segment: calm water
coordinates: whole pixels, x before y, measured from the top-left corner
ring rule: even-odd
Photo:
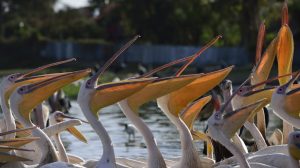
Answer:
[[[128,136],[126,132],[124,132],[124,123],[130,123],[123,114],[117,105],[113,105],[106,108],[102,109],[99,116],[100,120],[108,132],[111,138],[114,145],[115,153],[117,157],[127,157],[131,158],[138,157],[147,157],[147,150],[143,139],[141,135],[136,131],[136,135],[135,142],[129,142]],[[152,103],[140,111],[140,115],[152,131],[157,141],[158,146],[165,158],[170,158],[182,155],[181,154],[179,138],[178,133],[176,129],[163,113]],[[102,151],[102,146],[100,140],[96,134],[88,124],[83,124],[83,125],[76,127],[84,134],[88,140],[88,144],[83,143],[79,141],[67,132],[62,133],[62,138],[66,147],[68,152],[82,157],[85,159],[96,159],[100,158]],[[72,101],[72,107],[70,111],[71,115],[84,119],[85,119],[77,103]],[[203,147],[203,143],[199,141],[196,145],[199,152]],[[204,127],[197,122],[196,128],[200,129]]]

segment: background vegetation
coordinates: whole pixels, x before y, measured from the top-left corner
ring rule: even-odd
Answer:
[[[194,45],[206,42],[214,36],[221,34],[225,37],[219,45],[234,46],[244,46],[252,49],[255,45],[257,28],[260,22],[264,20],[266,24],[268,33],[267,39],[271,39],[278,30],[280,23],[280,13],[282,5],[282,0],[203,0],[163,0],[89,0],[89,6],[81,9],[75,9],[67,8],[56,12],[53,7],[57,0],[1,0],[0,7],[0,42],[23,41],[67,40],[96,43],[94,42],[102,42],[107,43],[119,41],[127,37],[139,33],[144,37],[140,40],[145,43],[166,44],[190,44]],[[299,16],[300,5],[300,1],[294,0],[289,0],[291,26],[297,40],[299,37],[299,22],[296,21]]]

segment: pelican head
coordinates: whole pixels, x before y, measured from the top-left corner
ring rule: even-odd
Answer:
[[[286,84],[279,86],[273,94],[271,104],[272,108],[277,109],[277,111],[283,111],[291,117],[298,119],[300,118],[300,106],[298,102],[300,97],[300,87],[296,85],[292,85],[295,81],[300,75],[300,71],[297,71],[296,75],[294,75],[292,79],[289,80]]]
[[[294,89],[292,89],[292,86],[293,84],[300,75],[300,71],[298,71],[296,75],[285,84],[281,86],[280,86],[276,89],[276,93],[282,95],[290,95],[299,91],[300,90],[299,87],[298,87]]]
[[[64,120],[66,119],[73,119],[78,120],[85,123],[89,123],[88,122],[75,117],[69,116],[59,111],[56,111],[50,115],[49,119],[50,125],[52,125],[62,122],[66,121]],[[82,133],[74,127],[73,126],[66,129],[66,131],[67,131],[74,136],[79,140],[85,143],[87,143],[87,141],[83,134]]]
[[[233,104],[234,108],[239,108],[250,104],[262,99],[266,99],[266,101],[270,102],[274,91],[277,88],[274,86],[268,86],[264,88],[261,88],[261,86],[266,84],[267,83],[287,76],[292,74],[285,74],[285,75],[274,77],[256,84],[247,86],[244,84],[240,87],[239,88],[236,93],[238,95],[233,98]]]
[[[98,87],[96,83],[97,79],[94,75],[93,77],[83,83],[80,89],[78,96],[78,102],[81,107],[81,108],[85,109],[86,107],[90,111],[97,117],[98,117],[98,113],[100,109],[105,107],[116,103],[122,100],[140,90],[148,84],[152,82],[155,78],[145,79],[146,78],[138,79],[126,80],[122,81],[103,84],[98,85]]]
[[[288,146],[290,155],[297,160],[300,160],[300,131],[296,131],[294,132],[293,132],[289,134],[289,138],[287,139],[289,139]]]
[[[56,91],[64,86],[68,84],[84,77],[88,75],[91,71],[90,69],[84,69],[86,70],[82,70],[68,73],[63,73],[59,75],[53,77],[36,83],[22,86],[16,89],[12,94],[10,101],[12,110],[15,114],[16,116],[18,115],[20,120],[20,118],[27,120],[27,122],[31,122],[30,119],[30,113],[32,110],[34,108],[39,104],[50,96]],[[17,114],[15,113],[20,112]]]
[[[232,91],[232,81],[227,79],[223,81],[222,81],[220,85],[221,90],[224,91],[225,90]]]
[[[16,88],[20,86],[37,82],[44,80],[59,74],[55,74],[41,75],[32,76],[32,74],[43,70],[47,68],[70,62],[73,61],[77,60],[73,58],[63,61],[61,61],[49,64],[36,68],[25,73],[15,73],[7,76],[3,78],[0,87],[0,91],[1,95],[4,95],[4,102],[1,103],[6,103],[7,107],[8,105],[9,97],[10,97],[12,93]]]
[[[238,90],[234,92],[230,98],[226,101],[222,107],[220,102],[216,94],[212,94],[213,101],[215,109],[215,111],[212,116],[208,119],[208,125],[212,126],[213,127],[221,127],[224,134],[225,135],[229,138],[231,138],[237,131],[246,121],[249,118],[254,115],[257,110],[261,108],[267,104],[267,100],[265,99],[261,99],[253,103],[249,104],[237,109],[230,111],[225,111],[230,102],[238,93],[240,89],[244,86],[247,81],[247,79],[238,89]]]

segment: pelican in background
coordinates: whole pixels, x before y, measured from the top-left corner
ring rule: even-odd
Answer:
[[[15,119],[14,118],[10,110],[9,101],[10,96],[15,89],[20,86],[27,84],[38,82],[54,76],[58,74],[49,75],[29,76],[35,73],[41,71],[47,68],[74,61],[76,60],[73,58],[67,60],[49,64],[39,67],[28,72],[23,74],[16,73],[3,78],[0,87],[0,100],[1,106],[4,116],[4,121],[1,121],[1,123],[5,123],[4,128],[0,128],[3,130],[1,131],[7,131],[16,129]],[[15,137],[15,134],[11,134],[3,137],[5,138],[3,139],[10,139]]]
[[[64,162],[71,163],[80,163],[85,161],[81,158],[80,157],[68,154],[67,154],[64,146],[61,140],[60,133],[57,133],[52,137],[58,150],[59,160]],[[81,124],[81,122],[87,123],[87,122],[77,118],[66,115],[63,113],[59,111],[55,111],[54,113],[50,114],[49,120],[49,124],[52,125],[63,122],[66,122],[65,119],[70,119],[75,121],[79,121],[79,124]],[[73,126],[71,126],[66,129],[66,131],[73,135],[79,140],[85,143],[87,143],[87,141],[85,137]],[[77,122],[76,125],[78,125]]]
[[[39,104],[50,96],[56,91],[66,85],[77,80],[82,78],[86,76],[90,73],[90,69],[83,70],[61,74],[61,75],[50,78],[43,81],[28,85],[22,86],[15,90],[12,94],[10,100],[11,109],[19,122],[26,127],[31,127],[35,125],[30,121],[30,114],[32,110],[35,106]],[[32,135],[40,138],[36,143],[36,148],[34,149],[37,154],[42,155],[41,160],[38,166],[40,166],[49,163],[58,161],[58,157],[55,150],[54,146],[48,136],[39,128],[32,129]],[[16,163],[11,163],[16,167],[22,167],[26,166],[19,162],[14,162]]]

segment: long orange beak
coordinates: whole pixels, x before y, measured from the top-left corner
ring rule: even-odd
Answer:
[[[19,104],[18,103],[19,110],[22,116],[29,121],[30,121],[30,113],[34,107],[35,107],[50,96],[56,91],[61,88],[71,83],[88,75],[91,71],[90,69],[84,69],[86,70],[77,71],[60,75],[43,81],[28,85],[23,86],[16,90],[17,93],[22,96],[21,97]]]
[[[223,117],[224,121],[225,124],[223,126],[224,134],[228,137],[230,138],[234,136],[234,135],[244,124],[247,120],[249,118],[250,118],[255,115],[255,114],[258,110],[256,109],[260,109],[269,103],[264,99],[262,100],[260,100],[252,104],[248,105],[236,110],[231,112],[227,112]]]
[[[129,41],[123,46],[115,53],[114,54],[105,64],[105,65],[101,67],[102,68],[98,70],[89,80],[91,84],[91,85],[96,86],[97,86],[99,77],[101,76],[112,63],[125,51],[139,38],[142,36],[139,35],[137,35]]]
[[[233,67],[232,65],[231,67],[205,74],[182,88],[171,93],[170,94],[168,102],[168,107],[171,113],[176,116],[191,102],[195,100],[200,97],[220,83],[231,71]]]
[[[210,101],[212,97],[211,96],[207,96],[205,97],[200,99],[194,102],[185,109],[181,114],[181,116],[180,116],[185,123],[191,131],[193,129],[193,125],[197,117],[200,113],[203,107]]]
[[[15,74],[17,75],[16,79],[11,79],[13,83],[10,86],[5,92],[4,94],[6,103],[8,107],[8,104],[9,98],[14,90],[18,87],[23,85],[30,84],[45,80],[51,78],[55,76],[61,75],[61,73],[56,73],[44,75],[42,75],[30,76],[33,74],[39,72],[48,68],[71,62],[76,60],[77,59],[73,58],[71,59],[70,59],[53,63],[42,66],[29,71],[29,72],[22,74]]]
[[[155,78],[146,79],[142,78],[143,79],[136,79],[126,80],[118,82],[110,83],[99,85],[96,89],[92,94],[89,101],[90,109],[94,114],[98,119],[98,113],[100,109],[105,107],[116,103],[128,97],[142,89],[147,85],[151,83]]]
[[[278,34],[278,43],[277,50],[278,70],[278,75],[282,75],[284,74],[291,73],[292,71],[292,66],[294,50],[294,44],[293,35],[288,25],[288,8],[286,3],[285,3],[282,9],[282,26]],[[281,85],[282,85],[288,82],[290,78],[291,77],[286,77],[279,80],[280,84]]]
[[[148,102],[157,98],[163,96],[179,89],[185,86],[203,75],[204,74],[198,74],[194,75],[189,75],[177,77],[173,77],[161,78],[156,79],[151,83],[146,86],[141,90],[139,91],[127,98],[128,104],[131,109],[135,112],[137,113],[140,106],[147,102]]]
[[[66,131],[67,131],[79,140],[85,143],[87,143],[87,139],[85,137],[77,128],[72,126],[72,127],[67,128]],[[66,119],[75,119],[85,123],[89,123],[88,122],[83,120],[76,117],[69,116],[63,113],[59,113],[58,117],[56,117],[56,121],[59,122],[63,122],[65,118]]]

